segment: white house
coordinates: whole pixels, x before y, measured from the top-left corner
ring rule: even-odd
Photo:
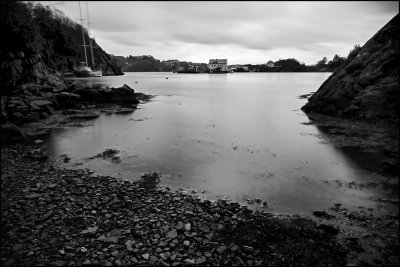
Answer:
[[[216,71],[220,71],[224,72],[228,71],[227,64],[227,59],[210,59],[209,61],[208,68],[210,71],[211,72]]]

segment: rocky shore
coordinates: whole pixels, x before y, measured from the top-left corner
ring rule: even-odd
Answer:
[[[15,95],[2,97],[2,118],[7,120],[2,125],[2,130],[9,126],[16,131],[3,140],[14,141],[19,132],[26,142],[16,145],[3,143],[1,154],[1,235],[1,264],[5,266],[36,265],[48,266],[111,265],[163,265],[167,266],[194,265],[214,265],[251,266],[276,265],[377,265],[394,266],[399,263],[398,212],[388,211],[386,205],[398,205],[395,188],[399,185],[395,178],[398,134],[387,135],[387,129],[373,129],[367,124],[313,114],[310,119],[335,146],[342,149],[357,148],[363,153],[375,155],[365,163],[386,177],[383,181],[374,181],[373,186],[392,191],[390,198],[378,200],[382,202],[381,208],[350,210],[338,204],[326,211],[315,211],[311,218],[260,213],[235,203],[203,200],[186,192],[159,188],[150,189],[141,187],[139,182],[132,183],[111,177],[94,176],[90,170],[66,170],[40,151],[40,141],[52,128],[85,125],[102,113],[118,113],[133,112],[139,104],[148,101],[152,96],[134,92],[128,85],[118,88],[81,87],[78,83],[59,88],[53,88],[51,93],[31,91],[34,87],[27,85]],[[23,113],[22,119],[36,117],[28,114],[39,114],[36,120],[18,121],[18,112]],[[355,186],[369,186],[370,183],[341,185],[351,188]],[[52,112],[40,116],[46,109]],[[116,96],[116,90],[122,93]]]
[[[399,144],[398,146],[399,134],[398,127],[395,125],[373,124],[361,121],[340,118],[314,113],[308,115],[310,121],[307,125],[315,125],[317,128],[330,143],[345,153],[362,168],[379,174],[383,177],[390,179],[398,177],[399,170],[400,166],[399,161]],[[396,180],[392,187],[395,195],[397,195],[398,185],[398,179],[394,179]],[[384,181],[375,181],[378,183]]]
[[[2,188],[1,201],[1,262],[2,266],[31,265],[74,266],[79,265],[101,265],[105,266],[120,265],[234,265],[343,265],[345,261],[345,250],[335,240],[335,234],[329,227],[319,225],[308,219],[297,217],[279,218],[271,214],[256,213],[238,204],[222,201],[212,202],[199,199],[181,192],[174,192],[167,190],[142,188],[139,183],[131,183],[110,177],[94,176],[87,170],[66,170],[43,157],[37,157],[28,147],[15,145],[2,148],[1,159],[2,168],[1,183]]]
[[[1,159],[1,190],[1,265],[6,266],[37,265],[46,266],[72,266],[87,265],[118,266],[122,265],[163,266],[198,265],[216,266],[223,265],[241,266],[287,265],[393,265],[398,264],[398,212],[379,216],[372,210],[350,211],[338,204],[329,211],[315,211],[313,220],[297,216],[281,216],[253,211],[236,203],[202,200],[183,191],[172,191],[168,188],[145,188],[138,182],[130,182],[104,176],[94,176],[90,170],[67,170],[38,152],[37,146],[8,145],[2,148]]]
[[[87,265],[118,266],[124,265],[159,266],[203,265],[207,266],[322,265],[344,266],[342,265],[395,266],[399,265],[398,177],[399,159],[397,107],[399,103],[392,97],[398,93],[398,76],[391,66],[398,54],[391,53],[396,42],[392,42],[380,49],[385,40],[392,40],[392,26],[399,23],[397,17],[366,44],[350,66],[332,75],[310,99],[304,109],[311,121],[306,123],[317,127],[323,139],[342,151],[361,167],[377,174],[359,183],[326,180],[327,183],[337,183],[338,188],[350,189],[359,188],[383,192],[386,197],[372,200],[378,204],[373,208],[359,207],[355,210],[350,210],[339,202],[329,209],[316,211],[309,217],[276,215],[252,210],[250,201],[248,207],[222,200],[216,201],[203,200],[182,190],[174,191],[162,187],[148,188],[139,182],[130,182],[104,176],[96,176],[89,170],[67,170],[41,152],[40,143],[53,128],[86,125],[102,114],[134,112],[140,104],[150,100],[152,96],[138,93],[128,85],[114,88],[59,80],[45,72],[33,76],[48,80],[44,83],[27,83],[10,87],[1,95],[1,167],[1,265],[8,266],[34,265],[43,266],[74,266]],[[93,157],[113,157],[116,151],[106,151]],[[376,71],[378,65],[389,66],[383,71]],[[354,62],[363,66],[353,69]],[[60,160],[67,162],[68,156]]]
[[[25,84],[21,85],[15,90],[6,95],[1,95],[1,119],[2,123],[1,128],[2,132],[1,139],[3,144],[24,141],[28,136],[43,135],[48,129],[59,127],[60,125],[75,124],[89,119],[93,119],[99,116],[101,112],[108,113],[120,113],[133,112],[139,104],[148,101],[152,96],[136,92],[132,88],[125,84],[121,87],[111,88],[105,86],[95,85],[90,86],[77,82],[64,82],[66,83],[58,86],[43,86],[35,84]]]

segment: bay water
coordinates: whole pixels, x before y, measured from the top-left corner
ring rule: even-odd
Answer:
[[[337,203],[349,208],[361,206],[372,207],[377,203],[371,200],[377,197],[374,192],[347,188],[339,183],[362,182],[373,174],[360,168],[342,152],[334,147],[314,125],[310,125],[308,117],[300,109],[308,100],[299,96],[316,91],[331,73],[244,73],[210,74],[127,73],[123,76],[112,76],[79,79],[88,84],[101,84],[116,88],[126,84],[138,91],[156,96],[150,102],[140,105],[136,111],[126,114],[102,114],[88,126],[54,129],[44,147],[52,157],[59,159],[65,153],[73,160],[63,165],[68,168],[88,168],[94,170],[96,175],[109,175],[127,180],[138,180],[141,173],[161,171],[161,185],[177,189],[195,190],[200,197],[213,199],[224,198],[244,204],[250,199],[258,198],[268,203],[263,209],[273,212],[306,214],[317,209],[326,209]],[[119,161],[100,158],[87,159],[109,148],[118,149]]]

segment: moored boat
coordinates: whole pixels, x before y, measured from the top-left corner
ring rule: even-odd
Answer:
[[[191,68],[181,68],[175,71],[178,73],[201,73],[195,69]]]
[[[199,73],[201,72],[197,70],[197,66],[196,68],[192,67],[180,67],[175,71],[173,72],[180,73]]]
[[[92,64],[93,68],[95,66],[93,49],[92,40],[89,35],[89,45],[86,45],[85,40],[84,28],[82,24],[82,31],[83,44],[85,59],[85,65],[83,66],[79,66],[76,68],[74,68],[73,72],[76,76],[81,77],[102,77],[102,70],[94,70],[89,66],[87,56],[86,47],[89,46],[91,51],[91,56]],[[89,17],[89,13],[87,4],[86,2],[86,7],[87,15],[88,27],[90,24]],[[79,1],[79,9],[81,24],[83,21],[81,13],[81,6]]]
[[[77,76],[80,77],[102,77],[102,71],[100,70],[92,70],[90,67],[82,66],[77,68],[72,72]]]

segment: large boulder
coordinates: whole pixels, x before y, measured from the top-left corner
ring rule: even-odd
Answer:
[[[52,105],[52,102],[44,99],[37,99],[39,100],[34,100],[30,101],[30,104],[38,107],[42,107]]]
[[[113,89],[110,93],[111,97],[111,101],[115,103],[123,103],[134,104],[138,104],[139,101],[137,100],[134,89],[131,88],[127,85],[125,84],[121,87],[117,88],[113,88]]]
[[[25,55],[23,51],[18,51],[15,53],[9,53],[4,56],[2,61],[0,64],[0,68],[2,75],[2,79],[0,79],[0,83],[3,95],[11,94],[22,90],[26,92],[32,90],[37,91],[35,90],[41,86],[57,87],[61,87],[65,84],[61,78],[61,74],[56,71],[49,68],[42,60],[39,54],[29,55]],[[17,88],[22,84],[28,84],[28,86]]]
[[[81,96],[77,94],[65,92],[62,92],[56,95],[56,100],[58,104],[58,107],[63,109],[66,108],[72,108],[81,100]]]
[[[110,102],[109,98],[110,98],[108,93],[103,90],[105,89],[99,88],[91,88],[87,87],[89,88],[82,88],[75,90],[76,95],[80,95],[83,101],[86,101],[98,103],[106,103]]]
[[[301,108],[307,113],[315,112],[333,116],[369,121],[373,122],[378,121],[384,121],[398,124],[399,98],[399,37],[398,32],[399,26],[399,15],[397,15],[390,21],[369,40],[364,45],[360,50],[357,56],[340,69],[331,75],[321,86],[315,94],[310,97],[307,104]]]
[[[1,124],[1,139],[3,144],[19,142],[24,140],[25,139],[25,135],[23,131],[17,126],[9,122],[7,122]]]
[[[5,97],[1,97],[1,120],[2,124],[3,122],[8,120],[7,112],[6,111],[5,106],[6,104]]]
[[[43,84],[56,87],[59,87],[64,85],[64,83],[58,73],[48,68],[44,63],[39,60],[37,61],[39,62],[35,62],[26,70],[28,74],[31,78],[34,83],[39,84]]]
[[[136,96],[135,91],[127,85],[125,83],[122,87],[116,88],[103,88],[99,87],[89,88],[84,88],[76,90],[75,89],[75,93],[81,96],[83,101],[87,101],[99,103],[119,103],[136,104],[140,103]]]

